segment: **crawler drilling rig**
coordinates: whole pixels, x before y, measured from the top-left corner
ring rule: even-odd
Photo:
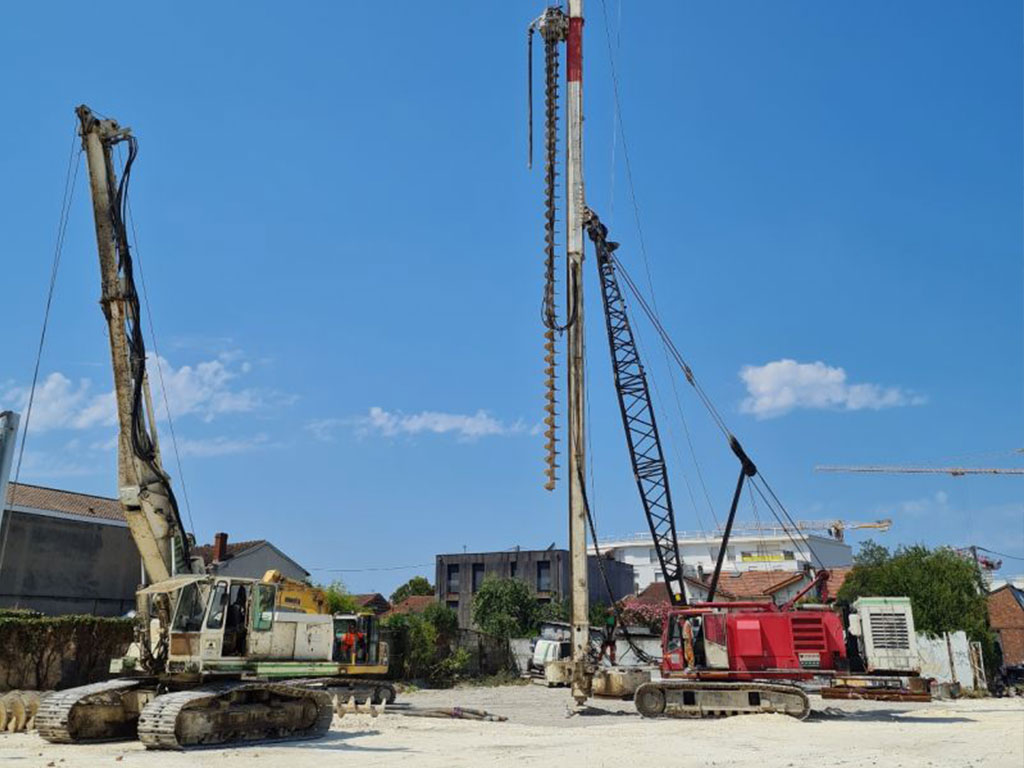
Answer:
[[[149,748],[161,749],[321,737],[328,729],[333,715],[332,701],[353,696],[379,701],[394,700],[394,688],[386,680],[356,677],[387,673],[387,645],[380,640],[375,616],[331,616],[322,591],[269,570],[261,580],[207,574],[200,559],[194,558],[167,472],[162,464],[146,367],[146,352],[127,230],[129,181],[138,146],[130,130],[81,106],[76,110],[89,171],[102,283],[101,304],[107,323],[114,376],[118,422],[118,480],[121,505],[150,583],[138,591],[135,639],[127,655],[110,666],[122,676],[111,681],[58,691],[45,699],[35,719],[40,735],[51,742],[70,743],[138,738]],[[112,150],[120,143],[128,149],[119,182],[116,176]]]
[[[661,572],[673,606],[662,635],[661,679],[637,686],[634,701],[643,716],[703,716],[775,711],[803,718],[809,713],[809,701],[799,683],[820,676],[834,676],[848,668],[843,624],[839,615],[824,605],[796,608],[797,603],[813,590],[826,597],[829,572],[822,567],[806,588],[781,607],[758,603],[714,602],[737,509],[744,490],[753,486],[774,512],[782,506],[736,437],[732,434],[615,255],[618,244],[609,240],[607,229],[595,212],[586,206],[582,181],[582,0],[569,0],[568,15],[559,6],[549,7],[530,27],[530,49],[535,32],[543,38],[545,69],[545,286],[542,306],[546,358],[547,490],[555,487],[555,335],[567,335],[568,433],[573,652],[570,677],[576,702],[587,699],[597,664],[586,640],[586,561],[576,562],[588,526],[597,548],[596,528],[586,501],[584,477],[582,324],[584,315],[581,269],[584,231],[594,245],[615,387],[633,473]],[[646,373],[634,335],[619,278],[620,271],[633,295],[651,320],[685,379],[696,391],[740,466],[716,562],[704,601],[689,605],[678,543],[669,477]],[[566,320],[560,324],[555,307],[555,251],[558,91],[558,47],[563,41],[567,46],[566,215]],[[796,524],[786,525],[782,525],[798,536]]]

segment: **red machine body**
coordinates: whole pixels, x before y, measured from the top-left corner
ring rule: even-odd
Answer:
[[[846,652],[843,628],[840,617],[830,610],[782,609],[770,604],[740,603],[702,603],[672,612],[664,624],[662,640],[663,654],[661,669],[663,677],[677,677],[740,681],[761,678],[809,679],[818,673],[843,669],[846,665]]]

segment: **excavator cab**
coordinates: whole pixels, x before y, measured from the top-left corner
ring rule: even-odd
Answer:
[[[362,613],[358,614],[334,614],[334,660],[344,664],[358,666],[375,667],[386,663],[386,650],[380,639],[380,627],[378,617],[371,613]]]

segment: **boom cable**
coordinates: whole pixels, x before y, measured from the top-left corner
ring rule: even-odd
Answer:
[[[77,160],[82,151],[80,146],[76,155],[75,149],[78,142],[77,124],[73,133],[65,180],[50,277],[43,319],[26,410],[25,422],[22,433],[11,498],[12,505],[19,486],[20,473],[32,414],[40,367],[48,326],[49,319],[69,217],[80,164]],[[0,504],[6,503],[0,499]]]

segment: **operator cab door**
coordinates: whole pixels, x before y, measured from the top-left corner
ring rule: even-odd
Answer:
[[[248,618],[251,583],[219,579],[215,584],[210,600],[201,640],[202,648],[202,658],[206,660],[238,658],[246,655],[248,635]]]
[[[217,580],[211,593],[209,604],[201,634],[201,659],[206,660],[216,660],[221,658],[224,638],[224,626],[228,603],[230,583],[226,580]]]

